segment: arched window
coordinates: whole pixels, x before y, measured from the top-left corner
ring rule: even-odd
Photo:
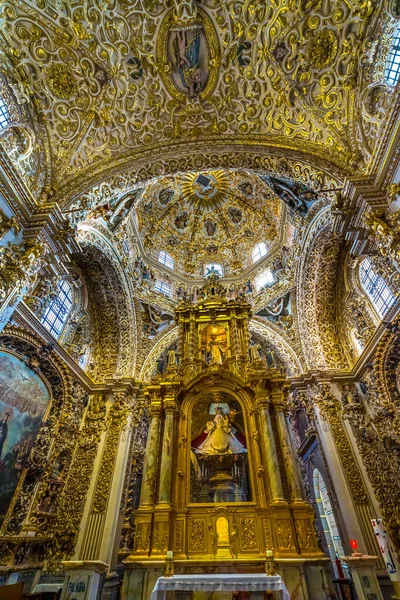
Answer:
[[[59,338],[60,335],[65,325],[73,303],[73,295],[71,286],[65,279],[59,283],[57,296],[53,299],[47,307],[41,319],[41,321],[46,328],[54,337]]]
[[[257,244],[254,248],[252,252],[252,262],[254,263],[258,261],[267,254],[267,248],[265,243],[263,242],[262,242]]]
[[[162,293],[167,296],[171,296],[172,286],[169,284],[161,280],[157,280],[154,287],[155,291]]]
[[[387,285],[384,279],[380,275],[376,274],[370,260],[367,258],[361,262],[360,269],[360,277],[361,283],[364,289],[378,313],[379,313],[382,318],[386,312],[395,303],[395,297]]]
[[[394,36],[389,52],[386,64],[385,71],[385,78],[388,84],[392,85],[396,85],[400,77],[400,28],[398,28]]]
[[[6,104],[2,98],[0,96],[0,129],[2,129],[6,128],[10,121],[10,117],[8,109]]]
[[[170,254],[163,250],[161,250],[158,256],[158,260],[159,262],[167,267],[172,270],[174,269],[174,260],[173,258]]]
[[[259,291],[264,288],[268,287],[274,283],[274,277],[272,271],[269,269],[267,269],[263,271],[255,278],[255,282],[256,290]]]
[[[204,273],[205,277],[209,277],[210,275],[214,273],[220,277],[224,276],[223,275],[223,267],[219,264],[215,263],[211,263],[204,266]]]

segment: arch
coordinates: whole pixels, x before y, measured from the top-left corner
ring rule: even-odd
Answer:
[[[210,152],[208,143],[193,142],[188,141],[172,147],[162,147],[162,160],[158,159],[159,154],[149,151],[137,152],[133,155],[114,162],[110,169],[110,161],[98,163],[89,169],[84,169],[83,173],[60,187],[56,197],[63,209],[77,206],[81,200],[89,207],[98,202],[99,198],[112,198],[135,190],[143,186],[143,183],[158,177],[162,174],[176,175],[191,171],[198,171],[215,168],[240,169],[258,174],[276,174],[304,183],[313,189],[320,188],[338,187],[347,175],[347,164],[340,168],[319,157],[317,169],[302,153],[287,149],[283,159],[280,151],[260,147],[256,150],[251,144],[238,147],[232,153],[232,148],[222,143],[216,146],[214,151]],[[71,198],[71,189],[75,191]]]
[[[290,341],[277,326],[270,322],[266,322],[260,317],[254,317],[250,320],[249,327],[250,332],[254,332],[262,336],[279,356],[287,371],[288,376],[296,376],[305,371],[304,365],[302,361],[294,350]]]
[[[318,214],[310,224],[306,233],[302,256],[297,269],[297,320],[303,350],[308,368],[335,369],[348,368],[348,364],[343,352],[338,333],[336,303],[336,289],[339,258],[342,246],[342,237],[331,233],[331,211],[327,208]]]
[[[136,329],[136,318],[132,291],[128,280],[124,272],[117,252],[105,235],[94,227],[83,224],[79,230],[79,241],[83,252],[75,256],[75,260],[86,282],[89,295],[89,310],[93,324],[94,344],[92,355],[94,365],[88,369],[96,379],[102,381],[109,377],[129,377],[133,376],[137,348],[134,333]],[[103,351],[107,347],[107,354]]]
[[[155,343],[141,366],[140,372],[138,373],[139,364],[137,365],[136,372],[138,375],[139,381],[150,381],[152,374],[155,369],[157,359],[166,349],[178,339],[179,331],[179,326],[173,326],[172,329],[167,329],[159,336],[157,336]]]

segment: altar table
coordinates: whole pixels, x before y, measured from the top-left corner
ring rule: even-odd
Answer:
[[[290,600],[290,595],[281,577],[277,575],[271,576],[264,574],[205,574],[175,575],[171,577],[160,577],[157,581],[149,600],[165,600],[167,591],[171,590],[182,591],[221,591],[280,592],[278,597],[282,600]]]

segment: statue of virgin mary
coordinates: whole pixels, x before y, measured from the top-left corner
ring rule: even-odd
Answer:
[[[239,440],[236,436],[237,432],[233,427],[230,422],[228,415],[224,414],[223,408],[218,406],[215,411],[215,417],[213,421],[208,421],[204,432],[208,436],[198,447],[192,448],[196,454],[214,455],[237,454],[247,452],[246,448]]]

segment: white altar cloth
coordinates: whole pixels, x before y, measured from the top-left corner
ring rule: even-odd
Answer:
[[[158,579],[151,595],[151,600],[165,600],[166,592],[170,590],[183,591],[247,591],[264,592],[262,591],[280,592],[279,597],[283,600],[290,600],[290,595],[281,577],[277,575],[275,576],[269,576],[265,574],[190,574],[186,575],[175,575],[171,577],[161,577]]]

